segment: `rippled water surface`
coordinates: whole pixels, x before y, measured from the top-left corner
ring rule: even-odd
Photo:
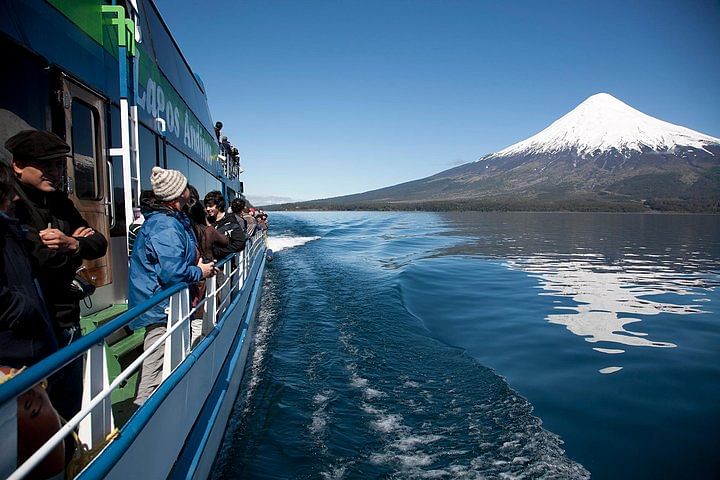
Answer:
[[[212,475],[216,478],[610,478],[715,478],[720,471],[720,320],[720,217],[680,215],[457,213],[274,213],[271,244],[277,255],[267,271],[254,354]]]

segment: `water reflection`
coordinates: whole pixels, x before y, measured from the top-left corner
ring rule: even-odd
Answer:
[[[700,279],[672,272],[669,268],[650,263],[642,264],[640,260],[631,260],[625,265],[609,265],[601,255],[593,254],[572,255],[548,254],[538,257],[512,259],[508,263],[509,267],[527,272],[538,278],[545,295],[570,297],[576,305],[555,307],[557,311],[545,317],[550,323],[563,325],[571,332],[592,343],[608,342],[630,346],[670,348],[675,347],[674,343],[650,338],[638,325],[628,326],[643,320],[638,316],[652,316],[664,313],[682,315],[704,313],[693,297],[688,304],[664,302],[652,297],[670,293],[678,295],[696,297],[703,294],[692,288]],[[613,354],[624,353],[620,350],[596,348],[601,353]]]
[[[447,215],[461,235],[480,240],[468,250],[468,245],[444,253],[476,254],[507,259],[508,268],[524,271],[537,278],[544,296],[562,297],[555,308],[546,318],[550,323],[564,325],[569,331],[591,343],[607,342],[612,345],[594,347],[595,351],[609,355],[625,354],[624,349],[611,346],[671,348],[678,346],[669,338],[653,338],[640,323],[662,314],[685,315],[708,313],[709,301],[705,292],[720,284],[718,257],[720,247],[717,234],[720,223],[718,216],[626,215],[579,214],[514,214],[471,213]],[[607,367],[600,373],[613,373],[622,367]]]

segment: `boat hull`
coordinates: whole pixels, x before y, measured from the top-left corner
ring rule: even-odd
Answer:
[[[130,418],[120,434],[81,474],[79,478],[106,478],[115,479],[142,478],[206,478],[210,472],[243,378],[247,357],[251,348],[260,301],[266,256],[259,254],[256,258],[238,297],[234,299],[214,330],[198,344],[183,362],[158,388],[142,407]]]

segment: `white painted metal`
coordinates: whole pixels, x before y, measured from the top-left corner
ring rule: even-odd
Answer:
[[[227,357],[234,339],[242,330],[246,319],[251,319],[255,312],[257,295],[251,296],[252,290],[260,289],[260,283],[254,281],[240,292],[240,297],[234,304],[233,311],[226,315],[224,322],[213,342],[202,353],[189,371],[172,391],[110,474],[114,478],[158,478],[167,476],[210,392]],[[14,472],[8,472],[9,479],[22,479],[38,464],[74,429],[82,422],[81,433],[84,442],[91,446],[103,440],[114,429],[111,408],[111,392],[129,378],[152,352],[163,346],[165,352],[163,380],[186,358],[190,347],[190,321],[197,308],[190,309],[188,288],[170,297],[168,330],[109,384],[105,351],[102,345],[93,346],[87,353],[85,376],[86,383],[82,410],[72,418],[36,452]],[[16,422],[14,401],[0,407],[0,438],[4,438],[0,462],[4,469],[15,465],[16,451]],[[257,278],[262,275],[263,258],[259,244],[242,257],[251,259],[252,272],[247,271],[241,257],[236,257],[237,271],[226,270],[228,301],[243,277]],[[205,303],[209,326],[215,327],[219,311],[227,307],[217,303],[217,283],[212,277],[201,305]],[[237,390],[233,384],[224,402],[233,403]],[[206,455],[214,454],[218,445],[203,450],[203,465],[207,464]],[[242,346],[242,366],[245,360],[250,342],[248,338]],[[213,428],[212,438],[217,439],[216,427],[224,430],[226,416],[221,425]],[[222,416],[232,406],[222,404]],[[236,374],[242,375],[242,367],[233,372],[233,382]],[[152,452],[152,462],[148,462],[148,452]]]
[[[110,397],[104,398],[98,405],[91,409],[87,408],[93,397],[98,395],[109,386],[109,376],[107,366],[106,350],[102,344],[97,344],[86,352],[84,364],[84,381],[82,403],[83,408],[88,409],[89,413],[79,424],[79,434],[80,440],[91,448],[102,442],[114,428],[114,423],[112,415],[112,405]]]
[[[207,335],[217,323],[216,299],[217,287],[217,278],[214,276],[206,280],[206,297],[205,314],[203,320],[203,327],[202,331],[204,335]]]
[[[189,292],[187,288],[170,297],[169,313],[167,323],[167,331],[174,331],[165,343],[164,350],[163,375],[163,380],[167,379],[174,370],[185,358],[190,348],[190,322],[188,321],[191,316],[189,312]],[[179,324],[180,328],[172,328]]]
[[[63,426],[41,447],[22,464],[17,469],[7,480],[18,480],[23,478],[49,454],[65,437],[69,435],[90,412],[94,408],[99,404],[109,398],[113,390],[134,373],[148,356],[162,345],[168,337],[181,327],[184,326],[184,322],[177,322],[174,326],[155,342],[124,370],[117,377],[108,387],[104,389],[96,396]]]
[[[111,479],[143,478],[165,478],[171,470],[180,451],[206,399],[206,395],[215,381],[227,357],[231,345],[236,335],[240,333],[248,308],[254,309],[254,305],[247,305],[247,301],[250,297],[250,289],[246,289],[234,309],[226,318],[225,323],[210,347],[204,351],[199,360],[167,397],[160,408],[150,420],[127,451],[106,478]],[[147,458],[147,451],[152,451],[153,462],[144,462],[139,460]],[[226,396],[230,406],[222,406],[226,409],[231,407],[235,397]],[[242,368],[238,368],[237,374],[242,376]],[[263,258],[257,257],[258,267]],[[249,340],[243,349],[249,348]],[[248,355],[245,351],[243,359]],[[224,423],[220,431],[224,431]],[[211,449],[206,449],[209,455]]]
[[[123,187],[125,222],[126,228],[130,226],[134,220],[133,211],[133,204],[131,175],[130,141],[129,118],[130,112],[127,98],[120,98],[121,122],[121,149],[111,149],[111,155],[119,150],[120,155],[122,156],[123,176]],[[129,248],[128,251],[128,258],[129,256]]]

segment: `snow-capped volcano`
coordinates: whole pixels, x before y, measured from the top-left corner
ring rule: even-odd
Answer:
[[[573,152],[582,157],[592,156],[614,151],[628,156],[631,152],[655,151],[660,152],[671,152],[677,147],[688,147],[707,151],[707,145],[720,145],[720,139],[697,132],[693,130],[656,119],[633,108],[607,93],[598,93],[588,98],[574,109],[537,134],[525,140],[512,145],[486,158],[566,152]]]
[[[290,208],[368,209],[379,208],[449,210],[531,210],[634,211],[667,210],[720,213],[720,139],[654,118],[634,109],[605,92],[592,96],[536,135],[498,152],[425,178],[363,193],[291,205]]]

